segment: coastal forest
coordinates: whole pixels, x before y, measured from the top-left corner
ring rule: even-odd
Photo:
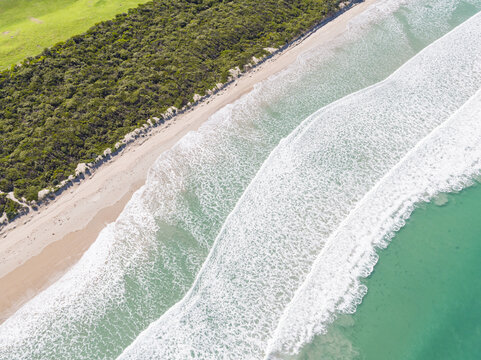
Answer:
[[[27,58],[10,69],[0,72],[0,217],[5,210],[10,220],[19,210],[19,204],[5,196],[13,191],[15,198],[30,201],[38,200],[38,192],[42,189],[56,186],[73,174],[77,165],[82,162],[91,162],[107,148],[111,148],[129,132],[144,125],[149,118],[160,117],[172,106],[180,109],[193,102],[195,94],[204,95],[219,83],[224,83],[230,78],[229,70],[238,67],[242,69],[252,62],[253,57],[260,58],[269,54],[266,48],[278,48],[306,32],[339,8],[340,0],[155,0],[140,5],[107,21],[100,22],[84,33],[45,49],[37,56]]]

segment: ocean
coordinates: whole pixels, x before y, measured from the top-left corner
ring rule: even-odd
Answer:
[[[433,221],[439,211],[476,213],[476,186],[455,195],[444,194],[471,186],[481,170],[481,113],[481,21],[479,0],[382,0],[352,20],[347,31],[333,41],[303,54],[294,65],[256,86],[252,92],[216,113],[197,131],[188,134],[170,150],[162,154],[150,170],[146,184],[136,192],[116,222],[107,226],[81,260],[60,280],[30,301],[0,326],[0,359],[183,359],[190,358],[207,359],[384,358],[436,358],[436,340],[446,346],[451,334],[458,339],[476,329],[476,320],[458,322],[455,304],[476,296],[477,286],[465,287],[463,297],[455,287],[442,305],[428,288],[425,296],[413,285],[427,281],[442,294],[448,280],[435,285],[436,267],[459,256],[466,269],[447,266],[445,278],[455,279],[466,271],[476,284],[476,226],[463,226],[464,236],[442,240],[438,227],[450,225],[441,217]],[[469,237],[465,252],[446,247],[433,255],[432,242],[425,242],[430,228],[442,244]],[[406,312],[412,316],[413,335],[401,346],[395,333],[405,334]],[[459,332],[444,334],[441,330],[451,318]],[[431,307],[452,315],[436,321]],[[428,259],[433,267],[428,273],[419,264]],[[400,299],[417,295],[421,298],[411,304]],[[477,311],[475,302],[465,303],[465,310]],[[422,260],[416,260],[409,251],[417,248]],[[453,340],[452,351],[466,348]],[[382,311],[381,303],[399,307]],[[418,310],[432,326],[422,323]],[[396,273],[408,271],[397,279]]]
[[[368,287],[368,292],[354,314],[344,314],[338,317],[324,335],[318,336],[303,348],[297,359],[462,359],[478,359],[481,353],[481,309],[478,302],[481,296],[479,256],[481,252],[481,185],[476,185],[457,193],[447,195],[443,193],[432,202],[421,206],[415,210],[403,228],[396,234],[388,248],[379,252],[380,257],[372,274],[363,283]]]

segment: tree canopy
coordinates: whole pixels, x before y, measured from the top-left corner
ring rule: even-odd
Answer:
[[[55,185],[72,174],[78,163],[92,161],[107,148],[111,147],[127,133],[143,125],[147,119],[162,114],[171,106],[182,107],[193,100],[194,94],[203,94],[228,78],[230,69],[248,64],[253,56],[260,57],[266,54],[265,48],[283,45],[320,22],[330,12],[338,8],[339,0],[235,0],[154,0],[118,15],[114,19],[96,24],[85,33],[46,49],[38,56],[26,59],[20,64],[0,73],[0,191],[7,193],[13,190],[16,197],[36,200],[39,189]]]

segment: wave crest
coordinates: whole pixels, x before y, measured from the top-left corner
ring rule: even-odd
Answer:
[[[324,266],[323,279],[336,280],[320,284],[328,295],[321,297],[315,292],[304,293],[301,301],[317,302],[316,309],[354,311],[366,289],[359,285],[357,276],[369,274],[378,258],[373,247],[348,247],[357,238],[351,233],[344,233],[346,240],[335,244],[326,241],[369,191],[422,139],[459,109],[481,87],[481,39],[475,35],[481,33],[481,16],[477,15],[431,45],[404,65],[385,81],[346,97],[320,110],[307,119],[273,151],[226,220],[207,259],[187,295],[138,337],[120,358],[183,358],[188,357],[211,358],[261,358],[270,343],[273,353],[278,351],[278,340],[270,341],[286,308],[305,279],[319,254],[335,246],[329,264],[319,261]],[[299,320],[295,335],[303,339],[305,334],[320,329],[319,322],[330,320],[330,311],[316,311],[314,315],[307,311],[298,313],[315,318],[312,326]],[[377,219],[369,218],[362,231],[362,240],[376,235]],[[405,213],[415,205],[411,202],[388,204],[395,213]],[[383,230],[389,231],[402,225],[387,216],[382,224]],[[299,341],[287,341],[287,335],[280,343],[280,351],[291,351]],[[287,334],[296,323],[287,322],[276,333]],[[402,191],[409,191],[409,184],[402,183]],[[350,269],[337,272],[348,264]]]

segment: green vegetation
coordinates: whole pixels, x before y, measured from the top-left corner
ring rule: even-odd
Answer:
[[[3,215],[4,211],[6,213],[8,220],[10,220],[14,218],[20,208],[20,206],[18,203],[11,200],[6,197],[6,194],[0,194],[0,215]]]
[[[36,55],[46,47],[52,46],[59,41],[63,41],[74,35],[81,33],[100,21],[107,20],[114,16],[149,0],[11,0],[0,0],[0,69],[5,69],[29,56]]]
[[[107,148],[111,147],[127,133],[145,123],[146,119],[162,114],[171,106],[182,107],[193,100],[194,94],[204,94],[217,83],[226,81],[230,69],[248,64],[253,56],[260,57],[266,54],[265,47],[276,47],[286,43],[315,25],[338,6],[339,0],[268,0],[264,1],[252,0],[225,1],[219,0],[157,0],[142,5],[109,21],[99,23],[82,35],[75,36],[44,51],[34,58],[28,58],[20,65],[0,73],[0,191],[7,192],[13,191],[18,199],[35,200],[40,189],[56,185],[73,173],[78,162],[91,162]]]

